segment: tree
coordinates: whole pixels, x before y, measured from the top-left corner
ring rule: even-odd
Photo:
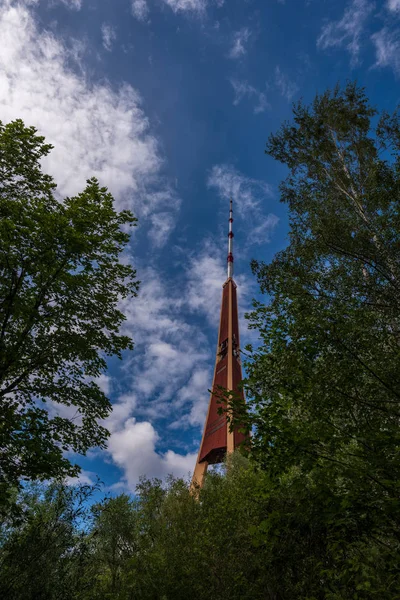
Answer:
[[[266,304],[258,303],[249,319],[260,334],[261,346],[253,351],[247,366],[249,375],[246,388],[255,412],[248,414],[249,426],[255,426],[252,448],[254,458],[270,478],[269,498],[280,498],[280,507],[268,517],[259,532],[264,543],[271,543],[271,531],[291,542],[280,546],[283,588],[292,589],[292,597],[355,598],[394,598],[399,592],[397,561],[400,518],[399,488],[400,474],[400,351],[400,206],[400,122],[398,113],[377,115],[361,88],[351,83],[317,96],[309,107],[300,102],[293,109],[294,119],[268,138],[267,153],[287,166],[290,172],[281,186],[281,200],[288,205],[290,228],[289,245],[268,265],[254,261],[252,265],[263,292],[269,296]]]
[[[92,507],[93,519],[93,527],[91,535],[91,567],[86,575],[86,579],[91,589],[90,598],[102,598],[107,597],[116,598],[127,598],[127,574],[131,563],[137,551],[137,545],[138,531],[135,504],[127,494],[122,494],[114,498],[107,498]]]
[[[90,584],[84,577],[88,569],[90,551],[89,546],[91,525],[89,503],[98,486],[81,485],[77,486],[67,486],[60,482],[53,482],[50,486],[36,483],[27,485],[18,498],[23,513],[18,523],[14,519],[11,524],[3,523],[0,547],[0,592],[2,597],[12,600],[70,600],[74,598],[82,598]]]
[[[41,161],[52,149],[33,127],[25,127],[20,119],[5,125],[0,122],[0,473],[0,494],[2,498],[22,479],[48,478],[56,476],[75,475],[79,469],[70,463],[64,452],[72,451],[84,454],[90,446],[104,447],[108,432],[98,421],[105,418],[111,409],[109,401],[95,380],[105,369],[107,355],[121,357],[123,350],[133,348],[130,338],[119,333],[124,317],[118,307],[119,299],[136,296],[138,285],[133,268],[119,259],[129,240],[127,229],[136,223],[130,211],[116,212],[111,194],[94,179],[90,179],[82,193],[61,201],[56,194],[56,186],[52,178],[41,171]]]

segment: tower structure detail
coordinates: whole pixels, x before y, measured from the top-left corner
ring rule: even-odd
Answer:
[[[237,294],[237,286],[233,279],[233,212],[231,199],[229,222],[227,268],[227,279],[223,285],[217,350],[210,398],[206,420],[197,460],[191,484],[202,486],[208,465],[222,462],[226,454],[232,453],[234,449],[244,442],[246,438],[244,434],[236,429],[231,430],[226,414],[219,414],[221,394],[220,387],[233,392],[244,400],[243,391],[239,389],[239,385],[242,380],[242,373],[240,355],[240,345]]]

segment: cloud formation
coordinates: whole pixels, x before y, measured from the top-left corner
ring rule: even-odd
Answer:
[[[140,475],[146,472],[161,476],[172,472],[176,475],[183,475],[193,467],[194,455],[187,451],[181,454],[171,451],[160,453],[157,449],[159,438],[157,433],[158,423],[165,430],[166,424],[170,421],[172,431],[179,426],[180,431],[196,426],[200,435],[208,400],[208,390],[212,375],[209,363],[212,357],[207,338],[199,327],[188,320],[191,308],[187,301],[187,282],[182,282],[180,288],[168,281],[153,269],[146,269],[144,273],[138,273],[143,281],[138,299],[121,307],[126,316],[125,331],[134,337],[136,350],[131,360],[126,361],[124,366],[126,391],[113,403],[113,412],[105,423],[112,433],[108,451],[113,462],[124,469],[124,476],[132,490]],[[133,456],[143,441],[140,451],[141,461]],[[220,294],[223,279],[222,277],[218,286]]]
[[[392,68],[396,76],[400,76],[400,38],[399,31],[391,31],[386,27],[373,35],[371,38],[375,46],[376,54],[376,58],[375,67],[387,67]]]
[[[186,290],[169,283],[154,269],[147,269],[139,276],[144,280],[137,300],[121,307],[127,318],[125,325],[126,332],[134,337],[136,345],[136,351],[131,362],[126,365],[132,378],[132,393],[135,398],[136,415],[161,419],[170,416],[171,410],[170,398],[175,398],[180,388],[186,385],[195,369],[205,369],[211,356],[206,337],[198,327],[188,321],[186,312],[191,308],[186,303]],[[191,409],[190,405],[186,405],[186,413]]]
[[[204,12],[208,3],[208,0],[163,0],[173,11],[174,13],[181,12],[185,12],[200,13]]]
[[[365,25],[374,8],[374,3],[368,0],[352,0],[345,10],[343,15],[340,20],[327,23],[322,29],[321,33],[317,41],[317,46],[323,49],[345,47],[350,54],[351,58],[351,65],[356,66],[359,62],[359,57],[362,37]]]
[[[233,102],[234,106],[238,106],[244,98],[253,99],[256,101],[253,110],[255,114],[261,113],[270,108],[270,106],[267,100],[265,93],[260,91],[256,88],[248,83],[247,81],[239,80],[233,78],[229,80],[233,88],[234,92],[234,98]]]
[[[191,257],[187,269],[188,284],[185,296],[187,304],[191,311],[202,313],[206,316],[210,324],[216,328],[218,324],[220,308],[222,284],[226,278],[226,265],[224,261],[225,257],[221,248],[217,248],[215,244],[207,240],[200,252],[196,251]]]
[[[270,236],[277,224],[279,220],[277,216],[271,213],[265,214],[263,207],[267,200],[273,196],[272,189],[266,182],[248,177],[240,172],[232,164],[221,164],[213,166],[208,179],[208,186],[216,189],[221,199],[225,201],[232,197],[234,204],[234,209],[239,213],[241,221],[245,224],[246,229],[247,247],[251,245],[261,245],[270,241]]]
[[[400,0],[388,0],[387,3],[387,7],[389,11],[394,12],[400,12]]]
[[[162,2],[170,8],[174,14],[182,13],[184,14],[201,15],[205,13],[210,0],[162,0]],[[132,13],[139,21],[143,21],[147,20],[150,10],[148,0],[132,0],[131,5]],[[221,5],[221,1],[215,0],[217,5]]]
[[[251,33],[248,27],[243,27],[238,31],[233,34],[233,39],[232,46],[228,54],[229,58],[233,59],[237,59],[241,57],[246,54],[247,50],[246,45],[249,40]]]
[[[102,36],[103,46],[107,51],[111,51],[112,49],[113,44],[116,39],[116,31],[114,27],[105,23],[102,24],[101,30]]]
[[[156,451],[156,445],[159,440],[159,436],[149,421],[137,422],[133,417],[124,422],[123,428],[117,432],[111,434],[108,445],[108,449],[112,456],[114,463],[124,471],[124,482],[129,490],[134,491],[140,477],[149,475],[163,479],[169,474],[173,474],[177,477],[188,478],[194,467],[197,455],[193,453],[182,455],[171,450],[161,453]]]
[[[80,10],[82,5],[82,0],[57,0],[66,6],[68,8],[74,10]]]
[[[295,94],[299,91],[298,85],[289,79],[281,70],[279,66],[276,66],[275,73],[275,85],[281,95],[285,98],[290,102]]]
[[[144,21],[147,19],[149,12],[149,8],[146,0],[132,0],[131,7],[132,12],[133,16],[137,18],[140,21]]]

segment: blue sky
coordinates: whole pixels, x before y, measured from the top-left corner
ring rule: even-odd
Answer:
[[[287,222],[285,207],[279,203],[278,183],[285,175],[284,168],[263,154],[267,136],[291,115],[291,103],[302,97],[306,102],[338,81],[356,78],[379,109],[393,110],[399,101],[400,49],[400,0],[116,0],[2,0],[0,10],[0,119],[5,122],[17,117],[38,128],[55,147],[43,167],[56,178],[61,196],[78,193],[92,174],[109,187],[119,208],[131,208],[140,220],[125,258],[135,265],[142,284],[139,298],[122,306],[128,317],[124,329],[134,337],[135,352],[126,353],[122,362],[113,359],[99,383],[111,398],[115,409],[106,423],[111,431],[108,449],[77,460],[83,469],[82,481],[91,481],[99,474],[109,490],[133,490],[140,475],[164,477],[169,473],[186,476],[193,469],[205,416],[214,360],[221,287],[225,278],[228,204],[229,195],[234,198],[235,264],[242,323],[242,346],[255,337],[247,331],[243,315],[258,291],[248,266],[252,257],[267,261],[286,244]],[[69,408],[52,408],[70,417]]]

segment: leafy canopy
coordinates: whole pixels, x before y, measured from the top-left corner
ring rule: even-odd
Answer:
[[[34,479],[77,473],[78,468],[70,464],[64,453],[68,451],[83,453],[91,446],[104,446],[108,431],[97,422],[106,417],[111,409],[109,401],[94,379],[106,369],[106,356],[121,355],[123,350],[132,348],[131,340],[120,332],[124,317],[118,307],[119,299],[136,296],[138,285],[133,268],[119,259],[129,240],[128,229],[137,221],[129,211],[116,212],[111,194],[94,179],[90,179],[82,193],[61,201],[56,194],[56,186],[52,178],[42,172],[41,161],[52,149],[33,127],[25,127],[20,119],[5,125],[0,122],[0,457],[0,485],[6,490],[22,478]]]
[[[281,200],[287,204],[290,224],[289,244],[269,265],[254,261],[252,266],[263,292],[268,295],[265,304],[257,304],[249,319],[262,338],[260,347],[253,351],[247,366],[249,375],[246,385],[254,410],[248,417],[254,429],[253,453],[259,465],[268,472],[271,484],[280,492],[284,481],[298,501],[282,506],[265,530],[288,528],[292,535],[299,526],[315,536],[309,549],[309,566],[318,567],[314,588],[310,576],[308,594],[324,589],[327,597],[370,597],[392,597],[397,578],[396,556],[399,540],[400,427],[400,209],[400,123],[398,113],[379,115],[370,105],[363,89],[351,83],[319,95],[309,107],[300,102],[293,108],[293,122],[284,124],[268,141],[267,153],[289,167],[287,178],[281,185]],[[342,587],[348,591],[343,596],[332,593]]]

